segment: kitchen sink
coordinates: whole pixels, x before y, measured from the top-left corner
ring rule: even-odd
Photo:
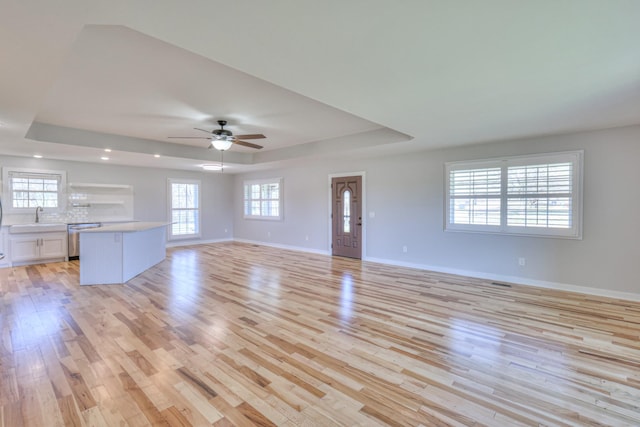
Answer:
[[[41,232],[46,232],[67,231],[67,225],[64,223],[32,223],[28,224],[10,225],[9,229],[10,234],[34,233]]]

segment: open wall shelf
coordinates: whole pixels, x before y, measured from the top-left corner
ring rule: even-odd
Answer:
[[[133,186],[120,184],[82,183],[72,183],[68,185],[68,209],[75,217],[84,217],[94,220],[130,220],[134,218],[133,205],[133,196],[134,198]]]

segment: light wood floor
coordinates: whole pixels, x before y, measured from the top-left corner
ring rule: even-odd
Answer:
[[[0,270],[0,426],[144,426],[151,425],[206,426],[305,426],[450,425],[531,426],[640,425],[640,303],[515,286],[505,287],[474,279],[235,243],[171,249],[165,261],[124,285],[78,286],[78,262],[60,263]]]

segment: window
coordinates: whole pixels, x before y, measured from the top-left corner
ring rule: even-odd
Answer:
[[[30,211],[38,207],[41,207],[49,211],[58,211],[62,210],[66,207],[64,198],[66,186],[66,172],[62,171],[14,168],[5,168],[3,170],[3,180],[5,188],[4,193],[7,197],[7,201],[5,205],[7,212],[19,213]]]
[[[452,231],[469,231],[574,238],[581,238],[582,208],[582,151],[513,157],[478,161],[446,163],[445,168],[446,172],[445,229]]]
[[[495,226],[500,225],[501,196],[501,167],[479,167],[475,169],[452,170],[450,174],[450,183],[451,223],[456,224],[486,226]]]
[[[351,191],[347,190],[343,192],[343,234],[350,234],[351,216]]]
[[[244,181],[244,218],[262,219],[281,220],[283,216],[282,195],[282,178],[277,179],[249,181]]]
[[[171,223],[169,239],[192,238],[200,236],[200,182],[191,180],[179,180],[169,179],[170,215]]]

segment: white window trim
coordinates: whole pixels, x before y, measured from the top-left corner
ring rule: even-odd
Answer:
[[[201,229],[202,207],[201,199],[202,197],[202,185],[200,180],[181,179],[169,178],[167,181],[167,193],[168,221],[171,222],[173,217],[172,194],[172,184],[194,184],[198,185],[198,219],[197,223],[198,233],[188,234],[172,235],[172,228],[171,223],[168,229],[167,238],[169,241],[193,239],[201,237]]]
[[[251,180],[243,180],[242,191],[242,210],[244,219],[274,221],[282,221],[284,218],[284,195],[283,178],[279,176],[278,178]],[[279,185],[279,216],[247,215],[245,211],[245,190],[247,185],[257,185],[271,184],[276,183]]]
[[[511,235],[571,239],[582,239],[583,209],[583,188],[584,150],[506,157],[478,160],[449,162],[445,163],[444,214],[444,231],[451,232],[492,233]],[[573,186],[572,199],[572,228],[558,228],[511,226],[506,226],[507,194],[507,170],[509,166],[516,166],[553,163],[572,162],[574,166],[572,181]],[[487,168],[489,167],[500,167],[502,171],[501,190],[501,225],[497,226],[488,225],[458,224],[450,224],[450,171],[480,168]]]
[[[17,208],[13,207],[13,194],[11,186],[10,177],[11,173],[28,173],[56,176],[60,176],[60,181],[58,191],[58,205],[56,208],[46,207],[46,212],[66,212],[67,176],[67,171],[28,168],[10,167],[3,167],[2,170],[4,203],[3,206],[5,214],[18,214],[31,213],[35,208]]]

